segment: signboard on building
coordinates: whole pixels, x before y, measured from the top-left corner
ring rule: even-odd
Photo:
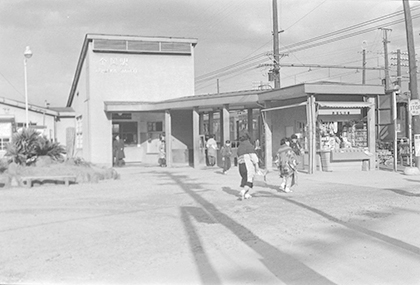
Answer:
[[[318,111],[318,115],[357,115],[361,114],[361,109],[357,108],[353,109],[347,108],[343,108],[345,109],[319,109]]]
[[[411,115],[414,116],[420,115],[420,99],[414,99],[410,101],[409,106],[409,110]]]
[[[415,134],[414,137],[415,154],[415,156],[420,156],[420,134]]]

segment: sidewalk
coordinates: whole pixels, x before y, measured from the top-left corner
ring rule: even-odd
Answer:
[[[279,178],[276,172],[269,172],[266,183],[260,178],[252,191],[253,199],[238,201],[240,176],[236,167],[223,176],[218,167],[198,169],[188,167],[162,168],[154,166],[131,166],[117,169],[122,180],[101,181],[96,184],[81,184],[68,187],[51,186],[5,189],[0,191],[0,207],[2,214],[0,244],[6,244],[0,257],[0,283],[63,284],[300,284],[381,284],[419,284],[420,237],[420,178],[387,171],[357,172],[317,172],[312,175],[300,174],[298,184],[291,193],[278,192]]]

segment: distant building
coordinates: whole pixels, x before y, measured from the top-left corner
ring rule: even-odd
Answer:
[[[29,127],[36,130],[41,134],[53,141],[57,141],[65,145],[66,136],[63,127],[67,119],[71,119],[66,122],[73,126],[74,117],[72,108],[57,108],[51,107],[49,108],[37,106],[32,104],[28,104],[28,115]],[[0,98],[0,158],[6,153],[6,146],[11,140],[13,133],[26,126],[26,114],[25,103],[23,102],[5,98]],[[60,126],[61,119],[63,121]]]

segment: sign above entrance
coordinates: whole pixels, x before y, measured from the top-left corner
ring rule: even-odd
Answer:
[[[112,119],[129,120],[133,119],[132,118],[132,114],[130,113],[112,113]]]
[[[361,114],[361,110],[359,109],[319,109],[318,111],[318,115],[356,115]]]
[[[414,99],[410,101],[409,106],[409,110],[411,115],[414,116],[420,115],[420,99]]]

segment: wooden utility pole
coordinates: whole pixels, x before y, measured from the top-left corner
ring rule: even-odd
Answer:
[[[409,71],[410,83],[409,87],[411,95],[411,100],[416,99],[420,99],[419,96],[417,84],[417,69],[415,55],[415,49],[413,31],[411,12],[408,0],[403,0],[403,5],[405,18],[406,30],[407,46],[409,61]],[[416,140],[420,135],[420,123],[419,116],[413,116],[412,126],[415,140],[413,141],[416,145]],[[420,169],[420,158],[417,147],[416,149],[415,158],[415,166]],[[411,117],[410,113],[409,115],[410,119]]]
[[[272,4],[273,8],[273,55],[274,57],[273,70],[274,88],[280,88],[280,69],[279,62],[280,58],[279,51],[279,36],[278,21],[277,0],[273,0]]]
[[[391,29],[385,28],[378,28],[381,29],[383,32],[383,36],[384,52],[384,56],[385,74],[385,89],[387,92],[390,88],[390,81],[389,70],[388,51],[388,42],[389,44],[388,37],[388,31],[392,31]]]
[[[362,50],[362,84],[366,84],[366,50],[364,47]]]
[[[402,87],[402,82],[401,65],[401,50],[399,49],[397,49],[397,59],[396,57],[397,63],[397,82],[398,86]]]

